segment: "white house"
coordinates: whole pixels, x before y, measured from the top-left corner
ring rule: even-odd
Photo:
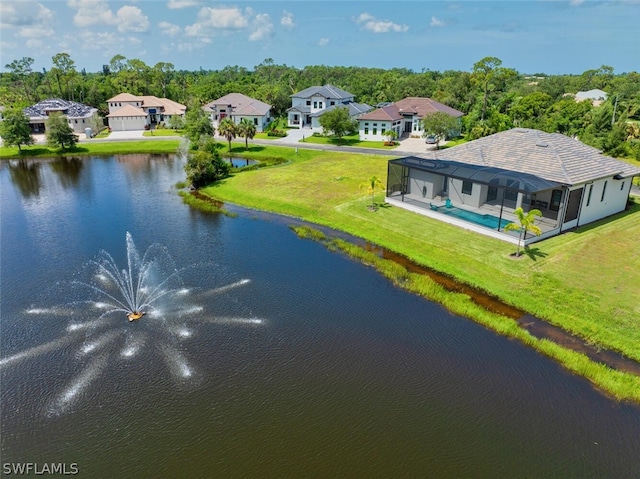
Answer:
[[[148,95],[144,96],[138,96],[127,93],[121,93],[107,100],[109,111],[107,117],[112,131],[128,131],[145,129],[162,122],[167,122],[171,116],[177,116],[184,117],[186,106],[165,98],[160,98]]]
[[[593,106],[599,106],[607,99],[608,95],[607,93],[599,89],[593,89],[586,91],[580,91],[576,93],[574,98],[576,102],[586,101],[590,101]]]
[[[584,225],[625,210],[633,176],[640,176],[640,168],[604,155],[598,150],[561,134],[528,129],[516,128],[443,150],[389,161],[386,197],[389,203],[487,235],[513,242],[517,241],[517,233],[504,231],[505,225],[516,220],[514,209],[521,207],[526,211],[536,207],[543,215],[536,222],[543,232],[540,236],[527,235],[525,243],[532,243]]]
[[[457,118],[462,117],[464,113],[429,98],[417,97],[408,97],[401,100],[379,108],[363,115],[358,118],[359,126],[359,136],[361,141],[383,141],[385,132],[391,129],[395,130],[397,138],[406,135],[419,137],[424,135],[422,124],[423,117],[436,112],[443,112]]]
[[[220,121],[226,117],[231,118],[236,125],[244,119],[246,119],[253,123],[257,132],[262,132],[272,120],[271,115],[271,106],[259,100],[247,96],[240,93],[230,93],[203,106],[203,110],[208,114],[211,120],[213,127],[217,129]]]
[[[328,84],[323,86],[313,86],[305,89],[291,96],[292,100],[292,106],[287,110],[288,120],[288,126],[293,127],[302,128],[307,127],[318,130],[322,129],[318,118],[327,111],[333,108],[340,106],[349,108],[350,115],[355,118],[372,109],[368,104],[359,104],[354,102],[354,95],[329,84]]]
[[[24,114],[29,118],[30,127],[33,133],[45,133],[45,123],[50,114],[58,112],[63,114],[66,118],[69,126],[77,133],[85,133],[85,128],[93,128],[100,124],[98,109],[77,102],[65,100],[58,98],[53,98],[44,100],[23,110]]]

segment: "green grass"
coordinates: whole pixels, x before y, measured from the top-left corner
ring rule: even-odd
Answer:
[[[121,142],[82,142],[77,144],[75,148],[71,149],[63,150],[42,145],[35,145],[22,148],[22,153],[19,152],[17,147],[0,147],[0,159],[6,159],[40,157],[69,156],[96,155],[103,155],[126,154],[132,153],[141,154],[175,153],[182,140],[167,140],[149,141],[145,140]]]
[[[317,144],[324,144],[338,146],[362,147],[365,148],[394,150],[398,145],[397,141],[393,146],[385,146],[383,141],[360,141],[358,133],[353,135],[349,135],[339,138],[332,136],[310,136],[305,138],[303,142]]]
[[[143,132],[143,136],[147,137],[160,136],[179,137],[183,135],[183,130],[167,129],[156,129],[152,130]]]
[[[342,230],[404,255],[421,264],[450,275],[465,283],[495,295],[507,303],[555,324],[595,345],[620,352],[640,362],[640,308],[637,293],[640,276],[640,205],[636,204],[630,211],[619,214],[614,221],[602,221],[533,245],[521,259],[515,260],[510,256],[515,246],[397,208],[385,206],[374,212],[367,209],[371,198],[358,186],[373,174],[385,180],[388,158],[376,156],[301,149],[297,156],[287,148],[263,147],[259,154],[283,155],[289,162],[278,167],[245,172],[203,191],[220,200],[301,218],[308,221]],[[376,197],[377,202],[384,201],[381,191]]]

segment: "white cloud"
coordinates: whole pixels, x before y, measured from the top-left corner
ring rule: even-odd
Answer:
[[[293,14],[285,10],[282,17],[280,21],[280,24],[284,27],[290,29],[294,27],[295,25],[293,18]]]
[[[408,25],[401,25],[385,20],[380,20],[367,13],[362,13],[356,18],[355,22],[360,25],[362,25],[362,29],[376,33],[401,32],[405,32],[409,29]]]
[[[180,9],[189,7],[196,6],[199,4],[199,0],[169,0],[167,3],[167,8],[172,9]]]
[[[570,0],[569,5],[572,6],[578,6],[584,2],[584,0]]]
[[[433,27],[443,27],[447,25],[448,24],[444,21],[439,19],[434,16],[431,17],[430,26]]]
[[[317,44],[318,46],[322,47],[326,46],[330,42],[329,38],[324,37],[320,39]]]
[[[180,32],[181,30],[180,26],[165,21],[161,21],[158,25],[164,35],[169,35],[167,36],[173,37],[177,36]]]
[[[54,31],[51,26],[53,22],[54,15],[53,12],[38,2],[28,0],[23,2],[0,3],[0,25],[2,29],[9,29],[16,28],[18,36],[25,38],[37,38],[54,35]]]
[[[39,49],[43,48],[45,44],[42,40],[34,38],[30,38],[26,43],[27,48],[34,49]]]
[[[78,10],[73,19],[75,25],[81,27],[86,27],[99,24],[114,25],[117,21],[116,17],[109,7],[107,0],[68,0],[67,4],[70,8]]]
[[[247,16],[245,16],[239,8],[229,8],[203,7],[198,13],[198,21],[192,25],[185,26],[185,32],[190,36],[207,35],[211,35],[221,30],[238,30],[246,28],[249,24]]]
[[[273,32],[273,24],[268,14],[258,14],[255,19],[253,23],[253,31],[249,37],[249,41],[256,41],[263,40],[272,36]]]
[[[149,21],[147,16],[143,14],[140,8],[133,6],[123,6],[117,11],[118,31],[123,32],[139,32],[137,33],[146,32],[149,28]]]

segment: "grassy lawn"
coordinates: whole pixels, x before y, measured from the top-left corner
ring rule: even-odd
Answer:
[[[385,180],[388,158],[331,152],[303,150],[296,156],[292,149],[265,147],[261,154],[282,154],[291,161],[280,167],[242,173],[203,191],[217,199],[298,217],[309,221],[343,230],[405,255],[419,263],[449,274],[463,281],[496,295],[508,303],[549,321],[597,345],[622,352],[640,362],[640,304],[637,294],[640,277],[640,203],[629,212],[619,214],[616,221],[604,221],[533,245],[528,256],[515,260],[509,256],[516,246],[477,234],[397,208],[386,206],[373,213],[366,208],[369,198],[358,186],[373,174]],[[383,201],[381,192],[376,201]]]
[[[263,133],[256,133],[255,137],[253,137],[257,139],[272,140],[276,140],[282,138],[280,137],[274,136],[270,136],[265,132],[261,132]]]
[[[322,136],[311,136],[304,138],[304,143],[325,144],[339,146],[345,146],[358,147],[393,150],[398,146],[397,141],[394,146],[385,146],[382,141],[360,141],[358,134],[350,135],[339,138],[331,136],[326,137]]]
[[[182,136],[184,130],[166,129],[156,129],[152,130],[143,132],[143,136],[147,137],[158,136],[164,136],[175,137]]]
[[[36,157],[48,157],[64,155],[69,156],[96,155],[106,155],[136,153],[175,153],[182,140],[176,139],[169,140],[147,141],[146,140],[122,142],[88,142],[78,143],[75,148],[63,151],[59,149],[49,147],[45,145],[35,145],[22,148],[22,153],[19,152],[17,147],[0,147],[0,159],[14,159]]]

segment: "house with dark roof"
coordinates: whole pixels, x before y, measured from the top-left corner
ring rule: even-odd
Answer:
[[[109,112],[107,116],[110,127],[112,131],[133,131],[146,129],[161,122],[166,122],[173,116],[184,117],[186,110],[186,106],[166,98],[160,98],[149,95],[138,96],[127,93],[121,93],[107,100]]]
[[[93,128],[101,124],[98,114],[98,109],[77,102],[55,98],[51,98],[39,102],[29,107],[23,109],[24,114],[29,118],[29,124],[33,133],[45,133],[45,127],[46,121],[52,113],[62,113],[66,118],[69,126],[77,133],[85,133],[86,128]]]
[[[337,107],[344,107],[348,109],[351,117],[355,119],[373,108],[364,103],[356,103],[354,100],[354,95],[334,86],[328,84],[323,86],[312,86],[292,95],[292,106],[287,110],[288,122],[289,127],[305,128],[306,127],[321,131],[322,128],[318,119],[326,112]]]
[[[422,137],[425,133],[422,126],[422,121],[425,116],[437,112],[444,112],[456,118],[462,117],[463,113],[455,109],[431,99],[423,97],[408,97],[399,101],[384,105],[377,109],[358,117],[359,127],[359,136],[361,141],[383,141],[385,132],[389,130],[395,131],[396,137],[407,136]]]
[[[202,107],[209,117],[214,128],[217,129],[220,121],[227,117],[231,118],[235,124],[240,123],[244,118],[254,124],[257,132],[262,132],[272,120],[271,113],[271,105],[267,104],[263,102],[240,93],[230,93],[207,104]]]
[[[388,203],[483,234],[516,243],[518,233],[505,231],[505,225],[517,221],[513,211],[520,206],[526,212],[534,208],[540,210],[543,216],[535,221],[542,231],[540,236],[526,235],[525,245],[565,232],[625,210],[634,175],[640,177],[640,168],[604,155],[598,150],[561,134],[528,129],[516,128],[442,150],[433,151],[417,156],[410,156],[389,161],[386,197]]]

